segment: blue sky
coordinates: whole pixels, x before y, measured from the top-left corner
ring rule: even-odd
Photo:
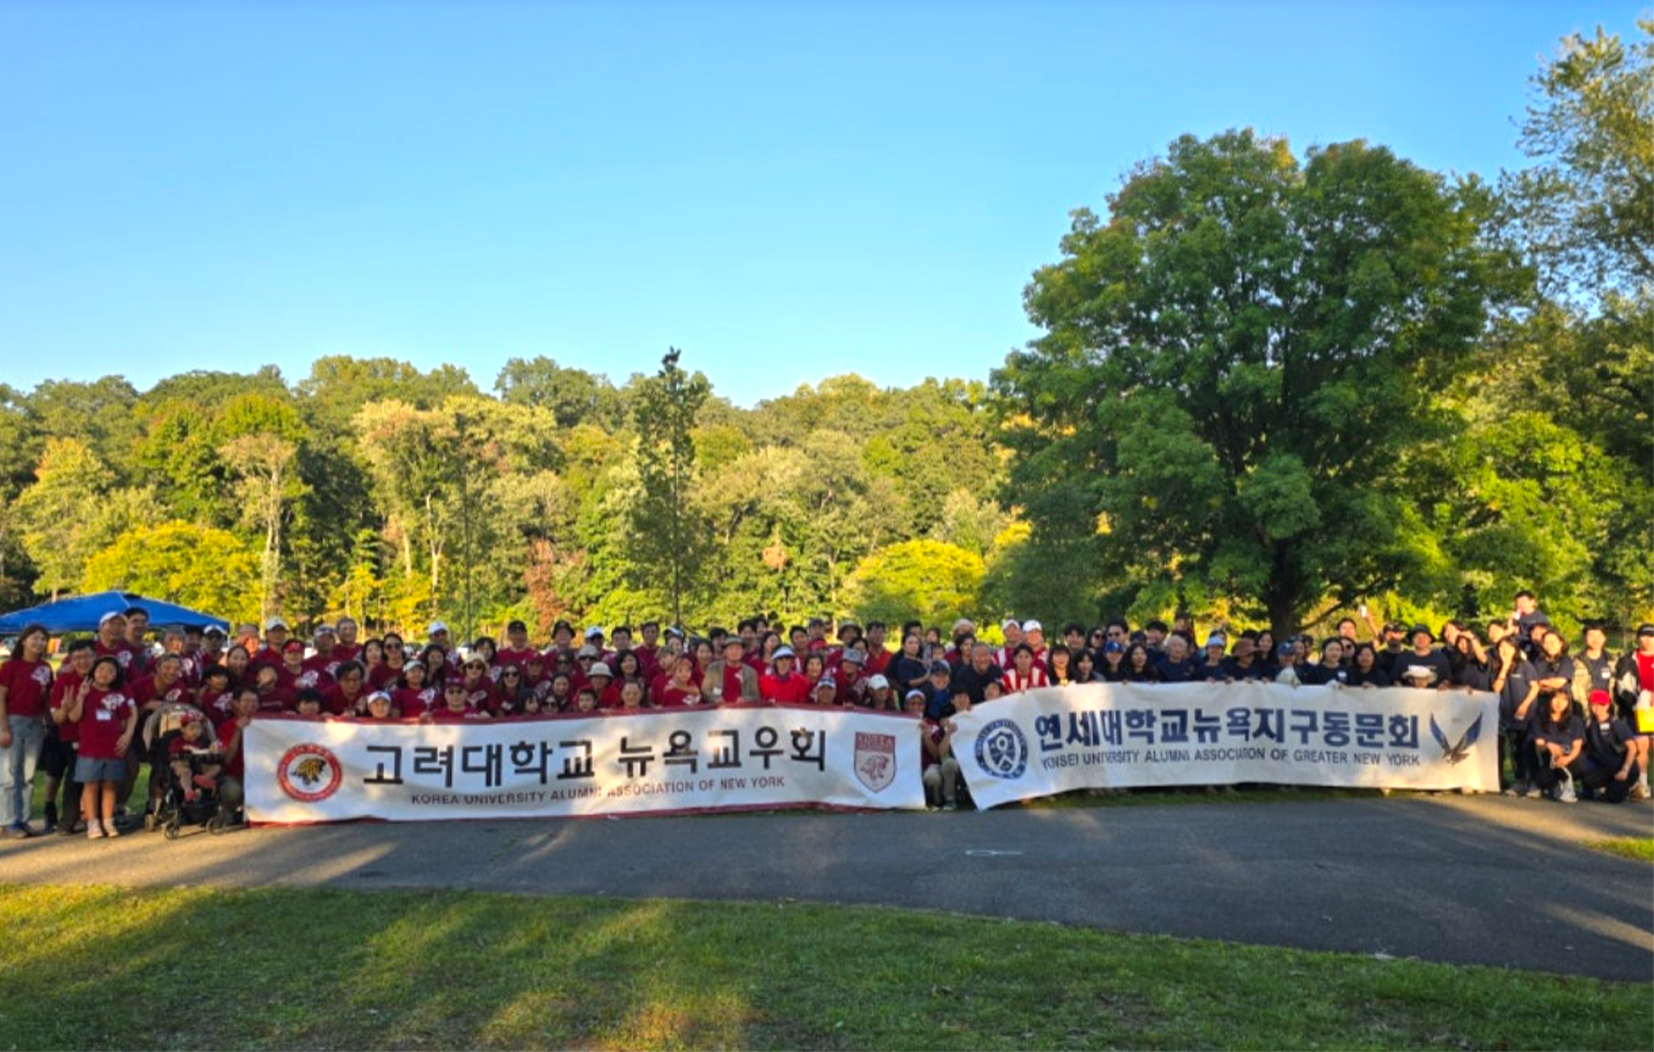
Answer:
[[[740,405],[850,370],[891,386],[933,375],[983,378],[1032,333],[1020,297],[1033,268],[1056,259],[1071,207],[1101,208],[1123,171],[1180,135],[1248,125],[1305,145],[1366,137],[1430,169],[1486,174],[1521,163],[1513,144],[1530,76],[1571,30],[1633,32],[1638,7],[1573,3],[726,3],[89,3],[10,1],[0,6],[0,381],[27,389],[42,379],[124,374],[142,389],[175,371],[279,366],[295,382],[320,354],[391,355],[422,366],[456,362],[487,390],[507,357],[543,355],[616,378],[653,370],[670,343]]]

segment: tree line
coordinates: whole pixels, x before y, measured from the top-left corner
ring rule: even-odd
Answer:
[[[485,392],[463,369],[333,355],[293,383],[277,369],[184,372],[140,392],[119,375],[0,389],[0,604],[120,586],[251,621],[280,612],[411,626],[439,617],[459,626],[626,622],[663,614],[701,626],[768,611],[791,623],[819,614],[933,622],[1016,613],[1060,621],[1193,613],[1205,619],[1297,630],[1370,603],[1401,619],[1495,614],[1518,587],[1534,588],[1563,625],[1596,616],[1628,624],[1654,609],[1654,21],[1634,40],[1570,37],[1537,74],[1519,140],[1531,163],[1492,182],[1428,172],[1369,142],[1325,144],[1295,155],[1289,143],[1245,130],[1179,139],[1126,174],[1101,213],[1078,208],[1055,262],[1036,271],[1023,299],[1042,334],[983,380],[933,379],[903,390],[841,375],[741,409],[671,350],[657,371],[616,381],[544,358],[509,360]]]

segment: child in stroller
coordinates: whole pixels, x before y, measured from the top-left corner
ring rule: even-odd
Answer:
[[[220,807],[219,787],[222,770],[222,759],[218,744],[213,740],[211,725],[200,711],[190,706],[177,706],[157,712],[157,734],[154,740],[155,763],[153,768],[161,792],[149,824],[149,828],[161,827],[169,839],[176,838],[183,825],[203,825],[211,832],[221,832],[226,822]]]

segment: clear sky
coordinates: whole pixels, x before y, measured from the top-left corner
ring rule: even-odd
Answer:
[[[543,355],[615,378],[653,370],[669,343],[740,405],[850,370],[889,386],[937,375],[981,378],[1033,334],[1020,305],[1032,269],[1055,258],[1071,207],[1102,207],[1124,171],[1180,135],[1248,125],[1305,145],[1365,137],[1431,169],[1493,175],[1520,162],[1513,143],[1530,76],[1571,30],[1633,32],[1636,5],[1576,3],[1034,3],[944,2],[593,3],[79,2],[5,0],[0,16],[0,381],[26,389],[43,379],[123,374],[142,389],[176,371],[277,366],[295,382],[320,354],[391,355],[422,366],[456,362],[487,390],[507,357]]]

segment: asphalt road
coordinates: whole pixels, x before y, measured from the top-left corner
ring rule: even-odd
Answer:
[[[1130,807],[1001,810],[982,813],[805,814],[314,826],[239,830],[218,837],[191,830],[174,843],[144,832],[106,842],[54,837],[0,843],[0,882],[379,888],[458,888],[524,894],[747,900],[787,899],[921,908],[1139,932],[1589,975],[1618,980],[1654,981],[1654,867],[1578,846],[1602,836],[1654,836],[1654,806],[1566,805],[1506,798],[1445,796],[1262,802],[1173,803]]]

